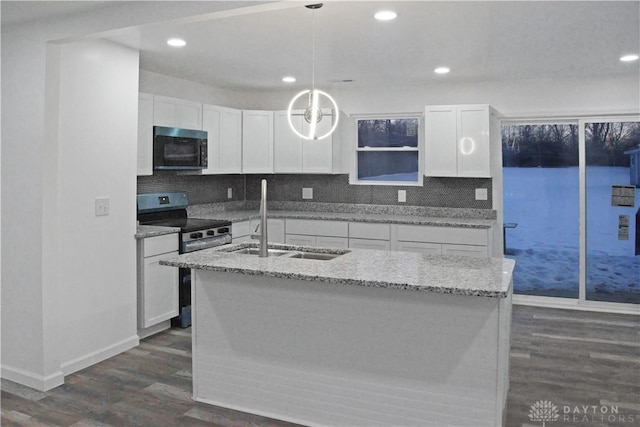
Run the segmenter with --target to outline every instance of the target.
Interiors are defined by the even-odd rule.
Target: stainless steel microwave
[[[188,170],[203,169],[207,168],[207,131],[197,130],[154,126],[153,139],[153,164],[155,170]]]

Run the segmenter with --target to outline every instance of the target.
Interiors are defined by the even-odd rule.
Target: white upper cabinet
[[[274,147],[274,113],[271,111],[249,110],[244,110],[242,114],[242,173],[274,173],[273,151]]]
[[[304,140],[303,151],[303,163],[302,168],[304,173],[333,173],[333,134],[321,140]],[[324,117],[317,125],[317,135],[323,135],[330,131],[333,124],[332,118],[330,110],[323,110]],[[308,128],[309,124],[303,120],[303,133],[308,133]]]
[[[145,93],[139,93],[138,102],[138,128],[137,175],[153,175],[153,118],[154,110],[153,95]]]
[[[491,156],[490,123],[492,119],[491,108],[487,105],[446,105],[442,106],[426,106],[425,111],[425,175],[441,177],[491,177],[490,160]]]
[[[290,128],[287,117],[287,111],[276,111],[274,114],[274,169],[275,173],[302,173],[303,161],[303,139],[294,133]],[[302,130],[303,116],[291,116],[295,126]]]
[[[202,104],[195,102],[180,99],[161,96],[154,96],[154,125],[160,126],[202,130]]]
[[[333,134],[321,140],[307,140],[300,137],[293,132],[289,125],[286,111],[275,111],[274,169],[275,173],[333,173],[333,161],[334,147]],[[325,115],[318,125],[317,133],[321,135],[328,132],[333,124],[330,110],[322,110]],[[300,129],[302,133],[307,133],[310,125],[304,120],[302,111],[295,111],[292,120],[297,129]]]
[[[203,170],[201,174],[229,174],[242,172],[242,112],[239,110],[223,107],[211,105],[203,105],[202,110],[202,129],[208,132],[208,165],[207,169]]]

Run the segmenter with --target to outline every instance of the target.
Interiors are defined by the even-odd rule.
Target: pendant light
[[[334,99],[326,92],[316,89],[315,84],[315,10],[321,8],[324,4],[318,3],[319,4],[306,5],[305,7],[312,10],[313,14],[312,25],[312,88],[300,92],[290,102],[287,112],[288,123],[295,134],[304,139],[309,140],[319,140],[327,137],[333,133],[337,126],[338,122],[338,107]],[[302,115],[305,121],[309,126],[308,132],[303,133],[294,127],[292,117]],[[330,119],[333,117],[333,123],[329,131],[318,136],[318,124],[326,117]],[[321,101],[323,98],[329,101],[332,108],[332,115],[326,115],[322,112]],[[294,113],[294,106],[298,100],[306,100],[306,107],[302,114]]]

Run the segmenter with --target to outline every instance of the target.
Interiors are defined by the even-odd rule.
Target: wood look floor
[[[557,406],[561,418],[546,426],[580,426],[601,427],[640,426],[640,317],[599,313],[514,306],[513,311],[510,387],[506,425],[510,427],[525,427],[542,426],[542,422],[528,419],[529,410],[537,401],[546,400]],[[44,393],[2,380],[1,426],[139,426],[150,427],[173,426],[225,426],[229,427],[292,426],[288,423],[194,402],[191,398],[191,339],[189,330],[171,329],[142,341],[140,346],[101,363],[66,377],[64,385]],[[609,408],[617,405],[617,414],[615,419],[600,416],[601,408]],[[597,407],[596,414],[573,413],[576,406]],[[564,406],[572,409],[571,419],[564,418]]]

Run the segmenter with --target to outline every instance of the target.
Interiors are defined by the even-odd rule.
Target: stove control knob
[[[208,236],[214,236],[215,234],[215,230],[208,230],[207,233]]]
[[[194,232],[196,233],[192,233],[191,232],[190,237],[195,239],[197,238],[201,238],[203,237],[203,233],[199,232]]]

